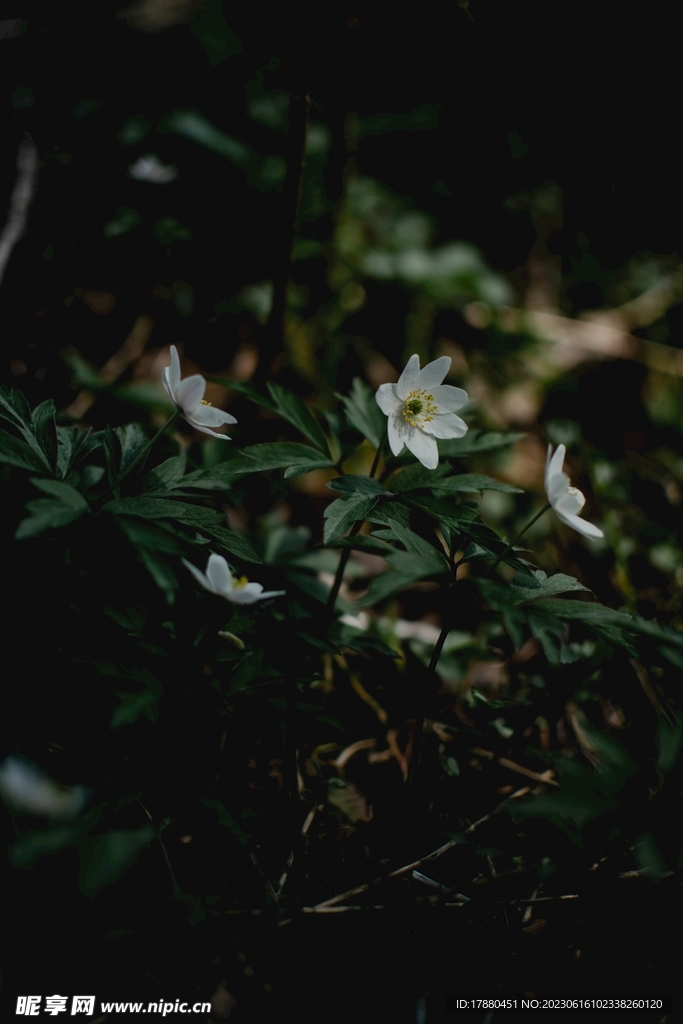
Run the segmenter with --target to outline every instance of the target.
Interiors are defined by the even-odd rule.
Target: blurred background
[[[679,627],[683,575],[683,268],[674,9],[670,6],[495,4],[480,0],[400,13],[362,4],[296,8],[228,5],[220,0],[138,0],[126,8],[117,3],[46,5],[20,1],[0,15],[1,142],[0,149],[0,380],[23,390],[32,405],[53,396],[64,424],[162,423],[168,413],[160,376],[172,344],[181,351],[184,371],[248,382],[270,376],[332,416],[356,376],[373,386],[396,379],[408,355],[452,357],[449,381],[468,390],[470,427],[520,433],[517,443],[483,465],[526,495],[487,492],[479,504],[484,518],[508,536],[542,504],[546,443],[566,443],[571,480],[587,494],[587,518],[601,525],[606,539],[592,546],[544,516],[527,536],[542,568],[576,574],[605,604]],[[234,526],[252,529],[267,513],[318,532],[320,512],[332,497],[323,472],[255,486],[247,505],[229,510]],[[303,176],[282,345],[273,343],[271,305],[290,237],[286,207],[290,96],[310,95]],[[238,392],[212,382],[207,397],[238,417],[231,448],[278,437],[278,428]],[[428,597],[410,590],[397,610],[417,657],[426,660],[435,622]],[[424,953],[388,929],[383,938],[386,959],[423,955],[433,976],[448,969],[435,945]],[[179,427],[186,446],[204,466],[227,456],[220,444]],[[613,679],[597,713],[615,731],[625,724]],[[346,924],[326,934],[325,943],[352,944],[358,937]],[[495,696],[495,669],[477,682]],[[232,1011],[226,988],[222,1017]],[[452,672],[468,672],[454,657]]]

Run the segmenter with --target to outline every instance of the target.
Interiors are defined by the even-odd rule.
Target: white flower
[[[420,371],[419,356],[412,355],[396,384],[385,384],[380,386],[376,394],[376,401],[388,418],[388,437],[391,450],[395,456],[399,455],[405,445],[427,469],[436,469],[439,458],[436,438],[458,438],[464,436],[469,427],[454,413],[468,402],[468,395],[463,389],[441,384],[450,367],[451,361],[450,357],[442,357],[429,363]]]
[[[203,587],[212,593],[236,604],[252,604],[261,600],[283,595],[285,591],[264,592],[262,584],[248,581],[245,576],[238,579],[234,577],[226,561],[222,556],[211,554],[208,561],[206,575],[184,559],[183,564],[188,568]]]
[[[0,767],[0,793],[6,802],[23,812],[56,820],[70,820],[78,816],[92,792],[81,785],[70,787],[62,786],[47,776],[33,763],[10,755]]]
[[[180,363],[176,347],[171,345],[171,364],[162,371],[163,386],[176,406],[181,410],[185,419],[198,430],[214,437],[229,440],[226,435],[215,434],[215,430],[225,424],[236,424],[236,419],[226,412],[212,407],[204,398],[206,387],[206,380],[200,375],[194,375],[181,381]]]
[[[148,155],[141,157],[133,164],[129,166],[128,171],[130,177],[136,180],[150,182],[156,184],[162,184],[172,182],[177,176],[177,168],[162,164],[158,157],[152,154]]]
[[[565,444],[560,444],[553,456],[551,444],[548,447],[545,476],[545,487],[549,502],[560,519],[575,530],[585,536],[589,537],[600,538],[604,536],[603,532],[596,526],[582,519],[578,515],[585,505],[585,497],[577,488],[570,486],[570,482],[566,474],[562,470],[566,451]]]

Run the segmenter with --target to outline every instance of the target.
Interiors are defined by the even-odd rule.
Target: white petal
[[[427,364],[420,372],[418,378],[417,386],[430,391],[434,388],[440,385],[448,372],[452,361],[450,357],[444,356]]]
[[[209,405],[204,406],[200,405],[192,414],[191,421],[194,425],[218,427],[227,424],[234,424],[238,422],[232,415],[222,410]]]
[[[559,514],[573,516],[578,514],[583,508],[585,504],[585,497],[577,488],[571,487],[554,503],[555,511]]]
[[[563,469],[563,465],[566,453],[566,448],[564,444],[560,444],[548,464],[548,474],[551,480],[555,476],[561,474]]]
[[[215,593],[226,596],[232,592],[234,588],[234,583],[233,578],[225,558],[219,555],[211,554],[208,561],[206,573],[208,579]]]
[[[441,385],[436,387],[431,387],[431,393],[438,407],[439,413],[455,412],[467,404],[469,400],[467,392],[462,389],[446,385]]]
[[[213,593],[216,593],[209,579],[197,568],[187,560],[183,559],[183,564],[189,569],[200,584],[206,589]]]
[[[582,519],[574,515],[566,515],[558,512],[558,517],[565,523],[579,533],[587,537],[600,538],[604,536],[603,531],[593,524]]]
[[[376,401],[383,413],[388,416],[396,409],[401,407],[402,403],[396,392],[397,384],[383,384],[378,389],[375,396]]]
[[[468,427],[466,423],[459,417],[453,413],[446,413],[444,414],[435,416],[433,420],[424,424],[423,430],[434,437],[446,439],[462,437],[466,434]]]
[[[388,417],[388,438],[390,448],[394,456],[398,456],[403,449],[405,443],[403,439],[406,434],[405,426],[408,426],[399,409]]]
[[[181,406],[185,415],[192,415],[198,408],[204,396],[206,388],[206,380],[200,375],[194,375],[183,380],[176,389],[175,393],[177,404]]]
[[[165,367],[162,371],[162,384],[172,401],[175,403],[175,399],[173,391],[170,384],[169,377],[169,367]]]
[[[260,595],[260,599],[264,600],[268,598],[273,598],[278,596],[282,596],[286,594],[286,591],[282,590],[280,591],[273,591],[271,592],[265,591]]]
[[[249,583],[244,586],[236,589],[230,594],[228,598],[232,603],[239,604],[252,604],[260,600],[263,590],[263,585],[256,583]]]
[[[171,395],[175,400],[176,391],[181,381],[181,373],[180,362],[176,346],[172,345],[170,351],[171,362],[167,369],[169,386]]]
[[[194,421],[193,417],[186,417],[188,423],[189,423],[197,430],[213,437],[227,441],[232,439],[228,435],[217,433],[214,429],[207,427],[195,422]]]
[[[396,385],[396,394],[401,401],[405,400],[411,392],[417,388],[417,382],[420,374],[419,361],[419,357],[414,353],[408,361]]]
[[[405,442],[407,447],[426,468],[431,469],[436,469],[438,465],[439,459],[438,449],[435,438],[426,434],[419,430],[413,430],[406,438]]]

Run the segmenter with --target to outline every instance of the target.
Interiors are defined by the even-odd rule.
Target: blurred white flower
[[[79,785],[71,787],[63,786],[53,780],[31,762],[15,757],[8,757],[0,767],[0,794],[4,801],[19,811],[55,820],[71,820],[80,814],[91,793],[86,787]]]
[[[552,445],[548,445],[545,476],[545,487],[549,502],[561,521],[583,535],[589,537],[600,538],[604,536],[603,531],[594,525],[582,519],[578,515],[585,505],[585,497],[577,488],[570,486],[569,477],[562,471],[566,450],[565,445],[561,443],[552,455]]]
[[[129,166],[128,171],[130,177],[139,181],[144,181],[156,184],[162,184],[169,183],[177,178],[178,172],[176,168],[172,166],[162,164],[158,157],[153,154],[148,154],[140,158],[133,164]]]
[[[162,370],[162,381],[165,389],[176,406],[181,410],[184,417],[193,427],[211,436],[229,440],[228,436],[214,433],[216,429],[226,424],[233,424],[237,422],[233,416],[221,410],[213,408],[204,398],[206,387],[206,381],[200,374],[181,380],[180,363],[176,347],[171,345],[171,364]]]
[[[261,584],[248,581],[246,577],[235,578],[232,573],[225,558],[215,554],[211,554],[208,560],[206,575],[185,559],[182,563],[188,568],[203,587],[215,595],[220,596],[234,604],[252,604],[261,600],[283,595],[286,591],[264,591]]]
[[[395,456],[399,455],[405,445],[427,469],[435,469],[438,464],[439,456],[436,438],[456,438],[464,436],[469,427],[454,413],[468,403],[467,393],[463,389],[441,384],[451,365],[450,357],[442,357],[429,363],[420,371],[419,356],[412,355],[396,384],[382,384],[375,395],[377,403],[388,418],[388,437],[391,450]]]

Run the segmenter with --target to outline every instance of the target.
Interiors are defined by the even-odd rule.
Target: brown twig
[[[353,888],[319,903],[312,908],[313,913],[320,908],[332,907],[355,895],[359,895],[389,878],[399,877],[418,868],[423,865],[437,859],[454,847],[460,840],[456,838],[449,841],[427,855],[415,861],[401,867],[368,883]],[[465,831],[465,835],[470,834],[496,814],[503,810],[511,800],[524,796],[529,792],[529,787],[524,787],[512,794],[490,812],[470,825]]]

